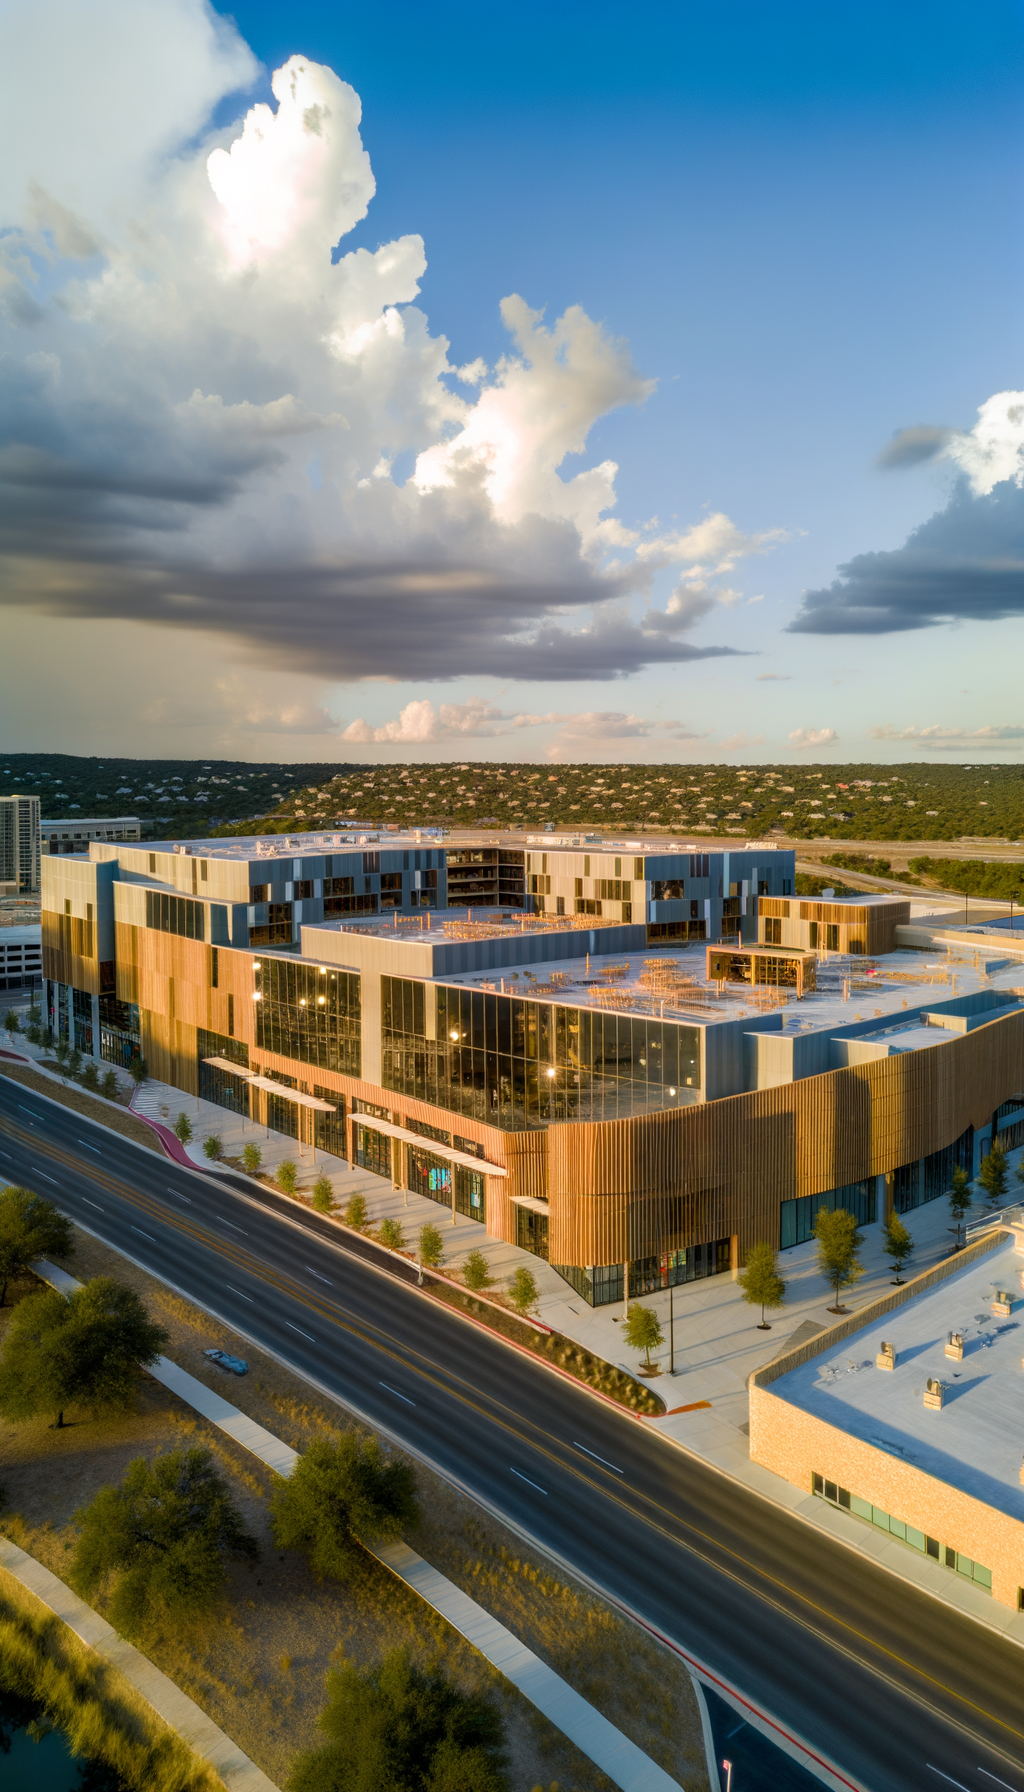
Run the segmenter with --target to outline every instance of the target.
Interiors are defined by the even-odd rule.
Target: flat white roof
[[[1024,1257],[1010,1241],[842,1343],[772,1382],[769,1390],[787,1402],[1024,1522],[1024,1488],[1019,1479],[1024,1444],[1024,1297],[1020,1280]],[[925,1409],[923,1398],[928,1378],[940,1379],[947,1388],[942,1410]],[[996,1289],[1012,1291],[1014,1304],[1010,1318],[993,1316],[990,1309]],[[884,1339],[896,1346],[896,1370],[878,1370],[874,1362]],[[961,1363],[944,1356],[944,1347],[949,1331],[962,1333],[965,1350]],[[913,1232],[914,1214],[906,1217]]]

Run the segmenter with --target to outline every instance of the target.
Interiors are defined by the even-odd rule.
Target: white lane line
[[[39,1111],[31,1109],[20,1104],[19,1105],[19,1110],[33,1116],[33,1118],[39,1118]]]
[[[380,1380],[379,1385],[398,1398],[411,1406],[415,1407],[416,1403],[402,1394],[397,1390]]]
[[[253,1297],[250,1297],[231,1285],[224,1285],[227,1289],[252,1304],[253,1304]]]
[[[587,1454],[600,1463],[618,1474],[624,1474],[624,1470],[609,1462],[574,1439],[573,1446]]]
[[[188,1204],[192,1204],[191,1199],[178,1191],[174,1189],[169,1188],[165,1191]]]
[[[949,1783],[959,1788],[961,1792],[969,1792],[969,1789],[964,1786],[963,1783],[955,1780],[941,1770],[929,1763],[926,1763],[930,1771],[932,1771]]]
[[[315,1338],[290,1322],[285,1322],[289,1329],[292,1329],[311,1342],[316,1342]]]
[[[329,1286],[335,1285],[330,1280],[312,1269],[308,1266],[305,1266],[307,1273]]]
[[[43,1172],[38,1171],[35,1173],[44,1179],[49,1181],[55,1186],[59,1186],[57,1180]]]
[[[82,1146],[98,1153],[100,1152],[100,1148],[86,1141],[80,1139],[76,1141]]]
[[[11,1155],[4,1152],[0,1152],[0,1157],[2,1157],[7,1161],[13,1161]]]
[[[97,1211],[104,1212],[105,1210],[97,1204],[85,1197],[81,1197],[84,1202],[92,1207]]]
[[[518,1471],[512,1466],[510,1472],[547,1497],[547,1491]]]
[[[146,1238],[151,1242],[156,1242],[155,1238],[135,1226],[131,1226],[131,1230]]]
[[[1008,1783],[986,1770],[979,1767],[977,1771],[983,1775],[993,1780],[996,1784],[1006,1788],[1006,1792],[1015,1792],[1015,1789],[1011,1787]]]
[[[248,1234],[244,1229],[225,1219],[219,1215],[214,1215],[215,1218],[233,1229],[238,1230],[248,1237]]]

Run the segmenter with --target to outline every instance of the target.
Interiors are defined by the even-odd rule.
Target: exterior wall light
[[[253,1000],[258,1002],[261,998],[261,992],[256,990],[253,994]]]
[[[452,1041],[458,1041],[460,1035],[457,1029],[450,1032],[450,1037]]]
[[[676,1087],[670,1087],[668,1092],[671,1097],[675,1097],[677,1093]]]
[[[261,972],[262,966],[259,961],[254,961],[252,967],[256,972]]]
[[[326,1005],[326,996],[320,996],[316,999],[318,1000],[318,1005]]]
[[[553,1079],[556,1075],[556,1070],[553,1068],[548,1068],[546,1072],[547,1077]]]
[[[305,998],[300,998],[299,1006],[306,1006],[307,1004]]]

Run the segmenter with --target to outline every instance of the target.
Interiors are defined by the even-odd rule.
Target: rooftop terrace
[[[1008,1242],[843,1342],[839,1350],[815,1358],[770,1383],[772,1394],[1018,1519],[1024,1519],[1024,1490],[1019,1477],[1024,1446],[1024,1297],[1021,1290],[1022,1253],[1018,1243]],[[946,1384],[942,1410],[925,1409],[924,1393],[929,1377]],[[895,1346],[896,1369],[884,1372],[874,1365],[883,1340]],[[943,1354],[949,1332],[962,1334],[965,1354],[959,1363]],[[1009,1317],[992,1314],[993,1295],[1005,1290],[1014,1295]]]

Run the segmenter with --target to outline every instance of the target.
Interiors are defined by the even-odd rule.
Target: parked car
[[[246,1362],[219,1349],[206,1349],[204,1355],[226,1371],[239,1375],[247,1374],[248,1366]]]

